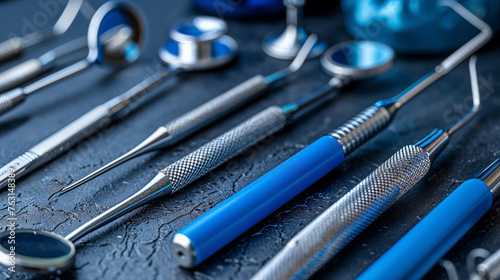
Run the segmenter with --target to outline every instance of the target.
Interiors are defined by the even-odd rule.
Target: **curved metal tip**
[[[477,59],[475,55],[470,58],[469,65],[471,84],[472,91],[473,105],[472,109],[463,116],[457,121],[445,130],[448,132],[449,136],[459,129],[472,118],[476,115],[479,110],[481,106],[480,93],[479,89],[477,73],[476,65]]]
[[[307,59],[311,51],[314,47],[318,40],[318,36],[315,34],[311,34],[307,39],[294,59],[288,67],[272,74],[266,77],[269,84],[274,83],[285,78],[299,70]]]
[[[60,17],[52,29],[54,34],[57,36],[61,35],[66,32],[73,22],[81,7],[83,2],[83,0],[70,0],[66,6]]]
[[[452,9],[471,24],[473,25],[480,30],[490,34],[490,38],[492,34],[492,30],[490,26],[475,15],[458,2],[454,0],[442,0],[438,2],[440,6],[446,6],[451,8]]]
[[[310,35],[309,36],[305,42],[297,55],[289,66],[288,68],[291,74],[299,70],[307,59],[309,54],[315,45],[318,40],[318,36],[314,33]]]
[[[452,9],[460,16],[465,20],[482,32],[476,36],[461,47],[445,60],[441,65],[442,70],[447,72],[451,70],[464,60],[467,57],[471,55],[490,40],[493,33],[491,28],[489,25],[459,3],[453,0],[442,0],[438,3],[442,6],[446,6]]]

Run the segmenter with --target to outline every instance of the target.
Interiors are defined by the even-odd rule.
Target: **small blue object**
[[[440,1],[436,0],[342,0],[341,5],[347,30],[355,37],[367,40],[372,40],[385,43],[394,48],[397,52],[413,54],[432,54],[449,52],[454,50],[469,40],[479,31],[462,18],[450,8],[445,6],[440,6]],[[457,0],[466,8],[489,24],[495,32],[500,28],[500,1],[482,0]]]
[[[453,246],[488,210],[492,205],[493,197],[488,186],[478,179],[472,179],[465,182],[444,200],[410,231],[365,271],[356,280],[381,279],[389,280],[404,279],[421,279]]]
[[[99,63],[102,63],[104,58],[102,53],[104,52],[103,47],[99,38],[105,33],[110,30],[117,26],[121,25],[130,26],[130,23],[126,15],[120,10],[116,9],[117,10],[112,10],[107,13],[102,20],[98,30],[98,40],[97,38],[98,46],[98,56],[96,61]],[[138,48],[138,46],[135,47]]]
[[[275,14],[283,11],[285,8],[282,0],[193,0],[193,2],[196,6],[205,11],[220,17],[230,16],[235,17],[255,17]]]
[[[195,265],[199,264],[240,235],[262,220],[343,162],[344,154],[342,147],[337,140],[330,136],[323,136],[286,161],[218,205],[182,229],[178,233],[182,234],[189,238],[196,255]]]

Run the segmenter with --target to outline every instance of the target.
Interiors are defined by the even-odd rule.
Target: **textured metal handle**
[[[404,147],[367,177],[354,188],[297,234],[284,248],[251,279],[306,279],[317,271],[347,244],[424,177],[430,168],[431,162],[427,152],[421,148],[413,145]]]
[[[172,192],[175,192],[237,155],[244,150],[257,143],[285,126],[286,122],[286,117],[284,112],[280,107],[274,106],[263,111],[220,136],[188,155],[160,171],[167,175],[172,185]]]
[[[44,71],[43,64],[37,59],[31,59],[27,61],[13,67],[1,73],[0,74],[0,92],[4,92],[13,88],[19,86],[23,83],[39,75]]]
[[[101,128],[107,125],[111,122],[111,119],[108,107],[102,105],[93,109],[50,136],[29,150],[28,151],[40,156],[37,163],[45,162],[65,151],[78,142],[94,133]]]
[[[164,126],[170,135],[171,137],[169,144],[174,144],[195,131],[223,116],[229,113],[264,91],[269,86],[265,77],[261,75],[253,77],[204,104],[196,108],[168,123]]]
[[[16,89],[0,94],[0,116],[11,110],[11,109],[19,104],[23,101],[24,101],[26,96],[24,93],[23,89],[19,88],[16,88]]]
[[[23,48],[23,44],[22,39],[16,37],[8,40],[2,43],[0,43],[0,62],[3,62],[12,58],[20,54]]]
[[[370,106],[331,133],[329,134],[333,137],[343,146],[345,157],[368,140],[387,126],[391,120],[391,115],[388,110],[383,107],[374,106]]]

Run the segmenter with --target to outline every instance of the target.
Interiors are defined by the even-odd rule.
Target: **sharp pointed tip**
[[[56,196],[59,197],[67,193],[75,188],[73,185],[71,185],[66,187],[65,187],[60,190],[56,193]]]

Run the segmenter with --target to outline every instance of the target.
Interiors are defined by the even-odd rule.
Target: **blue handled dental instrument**
[[[432,163],[447,145],[452,134],[473,118],[477,113],[480,107],[480,97],[475,66],[476,56],[470,59],[470,68],[473,100],[474,104],[471,110],[445,130],[437,129],[415,144],[406,146],[401,149],[341,198],[310,223],[290,240],[288,244],[259,271],[252,279],[308,279],[332,258],[352,240],[410,190],[429,172]]]
[[[397,110],[437,80],[448,73],[487,42],[491,37],[492,33],[490,27],[460,5],[453,1],[447,4],[466,20],[482,31],[448,57],[428,74],[395,97],[377,102],[328,135],[322,137],[240,191],[221,203],[175,234],[172,245],[174,256],[179,255],[187,260],[178,260],[181,266],[189,268],[197,265],[296,196],[342,163],[345,157],[374,136],[389,124]],[[328,55],[324,56],[323,60],[329,59]]]

